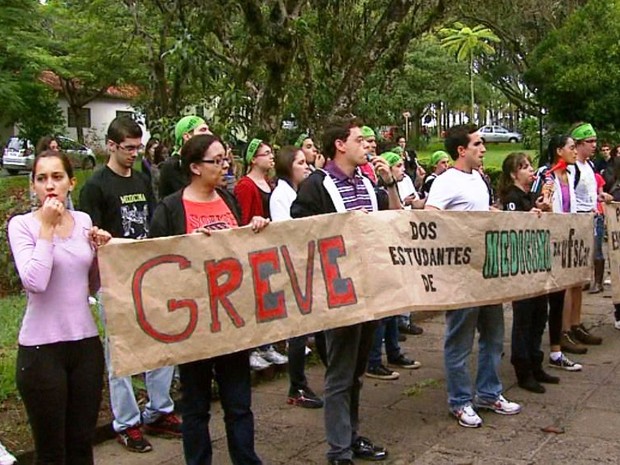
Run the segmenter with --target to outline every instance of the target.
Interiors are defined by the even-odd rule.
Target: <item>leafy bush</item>
[[[10,251],[7,228],[7,222],[13,215],[26,212],[30,209],[30,202],[29,191],[27,187],[17,186],[11,186],[0,191],[0,220],[2,227],[0,230],[0,296],[19,293],[21,289],[21,283],[16,271]]]

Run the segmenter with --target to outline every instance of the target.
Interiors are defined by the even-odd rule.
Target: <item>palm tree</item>
[[[480,25],[471,28],[457,21],[452,28],[443,28],[438,32],[443,37],[441,40],[441,46],[456,56],[457,61],[469,60],[470,86],[470,122],[474,121],[474,56],[490,55],[495,53],[495,49],[488,42],[500,42],[500,40],[490,29]]]

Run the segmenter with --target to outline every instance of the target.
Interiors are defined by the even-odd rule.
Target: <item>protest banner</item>
[[[605,205],[605,213],[608,241],[608,249],[610,266],[609,267],[611,277],[612,299],[614,303],[620,303],[620,203],[613,202]]]
[[[99,258],[113,372],[117,377],[158,367],[207,358],[322,330],[375,319],[409,310],[443,310],[510,301],[582,284],[590,275],[593,227],[591,215],[544,214],[539,218],[533,213],[398,211],[367,213],[354,212],[328,215],[271,224],[257,235],[248,228],[213,232],[210,237],[198,234],[140,241],[114,241],[100,249]]]

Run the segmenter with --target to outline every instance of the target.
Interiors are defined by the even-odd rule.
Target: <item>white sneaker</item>
[[[496,401],[492,402],[486,401],[477,397],[476,402],[476,407],[485,409],[490,410],[496,413],[504,415],[514,415],[520,413],[521,408],[520,404],[506,400],[502,394]]]
[[[267,368],[272,365],[260,355],[258,351],[255,350],[250,353],[250,368],[255,371],[259,371]]]
[[[614,327],[616,330],[620,330],[620,320],[615,320],[614,323]]]
[[[451,412],[457,419],[459,425],[464,427],[471,428],[477,428],[482,426],[482,419],[478,415],[474,409],[472,405],[468,404],[462,408]]]
[[[6,448],[0,442],[0,465],[12,465],[16,463],[16,458],[6,450]]]
[[[259,353],[262,358],[268,362],[277,365],[283,365],[288,363],[288,356],[278,353],[272,344],[266,351],[260,351]]]

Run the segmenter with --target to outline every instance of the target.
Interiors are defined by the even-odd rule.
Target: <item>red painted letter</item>
[[[135,271],[132,282],[132,292],[136,313],[138,323],[144,332],[158,341],[166,343],[180,342],[190,337],[196,327],[198,319],[198,310],[196,302],[192,299],[179,300],[173,299],[168,300],[167,305],[168,311],[172,312],[182,308],[188,308],[190,320],[187,326],[182,332],[175,334],[170,334],[158,331],[147,320],[144,308],[142,296],[142,282],[147,272],[158,265],[170,263],[177,263],[181,271],[191,266],[191,262],[181,255],[164,255],[149,260],[143,264]]]
[[[241,284],[243,276],[242,267],[239,261],[233,258],[227,258],[218,261],[212,260],[205,262],[205,271],[207,275],[210,300],[211,322],[211,332],[215,333],[221,331],[221,326],[218,313],[218,302],[220,302],[236,327],[243,327],[245,323],[237,312],[227,296],[239,288]],[[229,277],[224,283],[220,284],[218,282],[219,277],[225,274]]]
[[[302,294],[300,287],[298,278],[292,263],[288,249],[285,245],[281,246],[280,250],[283,257],[286,269],[289,276],[296,301],[301,314],[309,314],[312,310],[313,294],[312,296],[313,282],[314,260],[316,245],[314,241],[310,241],[308,244],[308,254],[306,266],[305,293]]]
[[[270,276],[280,272],[280,265],[277,248],[274,248],[250,253],[248,256],[252,272],[256,305],[256,311],[257,323],[265,322],[280,318],[284,318],[287,316],[284,295],[284,291],[271,292],[269,281]]]
[[[322,269],[326,287],[328,308],[334,308],[344,306],[352,305],[357,303],[357,298],[352,280],[349,278],[341,278],[337,262],[337,259],[342,256],[346,256],[344,241],[342,236],[336,236],[318,240],[318,245]]]

